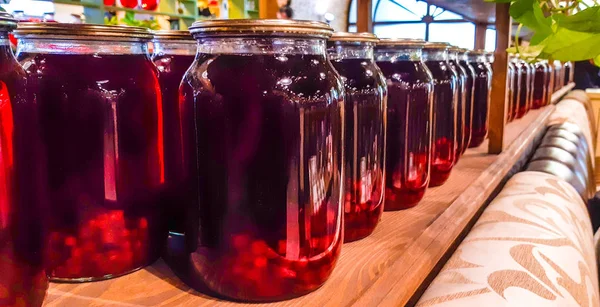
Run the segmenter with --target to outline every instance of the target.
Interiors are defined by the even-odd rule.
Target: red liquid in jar
[[[545,80],[547,73],[546,67],[541,63],[537,63],[535,66],[535,74],[533,90],[533,100],[532,109],[538,109],[546,105],[546,100],[547,96],[546,91],[546,80]]]
[[[487,136],[489,121],[489,110],[492,73],[484,63],[475,62],[470,64],[474,67],[476,74],[474,85],[474,94],[473,117],[473,123],[471,143],[469,147],[477,147],[481,145]]]
[[[521,74],[519,86],[520,90],[518,99],[517,104],[516,119],[521,118],[527,113],[528,109],[528,98],[530,90],[531,90],[530,85],[530,78],[531,78],[528,66],[525,62],[521,61],[517,65],[520,69]]]
[[[473,114],[474,90],[475,71],[472,65],[467,61],[461,60],[459,62],[460,66],[464,68],[466,73],[466,81],[465,85],[466,91],[465,99],[466,103],[465,108],[465,124],[464,128],[465,144],[463,147],[463,154],[466,149],[470,147],[472,130],[472,118]]]
[[[43,216],[40,195],[33,193],[31,189],[38,178],[39,173],[32,163],[37,157],[33,149],[33,136],[38,132],[30,129],[30,122],[33,118],[28,111],[34,106],[32,97],[26,94],[26,73],[17,63],[9,46],[0,46],[0,306],[41,306],[48,284],[43,265],[42,248],[42,226]]]
[[[510,109],[511,113],[511,119],[514,120],[518,118],[519,102],[521,89],[522,71],[522,67],[517,63],[513,63],[513,70],[512,87],[513,89],[511,93],[511,105],[512,105]]]
[[[457,161],[467,148],[467,138],[465,134],[465,128],[466,124],[465,120],[466,104],[467,104],[466,97],[466,89],[467,74],[466,70],[455,61],[451,60],[449,62],[451,67],[457,73],[458,103],[456,120],[456,131],[457,147],[455,161]]]
[[[433,146],[430,186],[438,186],[444,184],[449,177],[455,162],[457,147],[457,110],[458,106],[457,93],[457,76],[446,61],[426,61],[426,65],[431,72],[435,81],[434,90],[434,117]]]
[[[200,55],[185,77],[181,87],[180,111],[182,122],[183,149],[182,153],[183,167],[186,173],[187,206],[190,210],[185,236],[187,247],[170,246],[173,255],[184,249],[182,262],[187,266],[178,272],[196,288],[206,287],[222,296],[247,301],[268,301],[285,299],[301,295],[320,287],[332,272],[342,246],[342,115],[343,101],[337,75],[324,55],[227,55]]]
[[[563,64],[564,78],[564,83],[563,81],[564,86],[568,85],[571,81],[571,76],[572,64],[571,62],[567,62]]]
[[[370,60],[360,59],[331,60],[333,65],[343,79],[346,91],[345,100],[345,154],[344,161],[345,165],[344,224],[344,241],[349,242],[363,238],[371,234],[379,221],[383,210],[384,166],[384,121],[385,103],[381,104],[386,91],[386,84],[374,62]]]
[[[546,89],[547,97],[546,95],[545,105],[549,105],[551,101],[552,94],[554,93],[553,86],[553,84],[554,80],[553,81],[554,75],[553,66],[548,63],[549,62],[545,62],[542,64],[546,67],[547,71],[545,80],[546,82],[545,87],[546,85]]]
[[[388,87],[386,161],[386,174],[385,211],[405,209],[415,206],[422,198],[429,184],[432,146],[433,110],[433,81],[430,73],[421,61],[399,61],[393,62],[378,61],[377,63],[387,80]]]
[[[18,59],[28,71],[33,93],[37,96],[37,102],[32,111],[38,113],[39,119],[31,123],[29,129],[40,131],[40,140],[35,150],[43,157],[31,162],[38,171],[46,173],[34,191],[47,200],[48,212],[44,217],[47,229],[45,253],[48,276],[58,280],[94,280],[123,274],[144,266],[156,260],[166,234],[162,222],[162,210],[158,202],[160,191],[164,182],[164,167],[162,123],[162,105],[156,70],[145,55],[101,55],[21,53]],[[19,122],[25,118],[14,118]]]
[[[163,126],[164,144],[164,159],[166,190],[165,197],[165,208],[169,216],[167,224],[169,230],[178,233],[183,233],[185,229],[185,212],[182,181],[184,176],[182,169],[181,151],[182,141],[180,131],[179,96],[179,86],[184,75],[194,60],[195,55],[183,55],[161,54],[152,59],[159,71],[159,79],[162,95]]]
[[[514,84],[515,76],[515,66],[510,60],[508,61],[507,80],[508,102],[506,110],[506,119],[507,123],[512,121],[513,117],[513,109],[514,107],[513,94],[515,90]]]

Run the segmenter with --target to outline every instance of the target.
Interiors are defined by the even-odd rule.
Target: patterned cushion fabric
[[[556,105],[556,109],[551,115],[549,121],[548,126],[568,122],[578,125],[586,139],[588,144],[590,145],[594,144],[592,135],[593,125],[593,119],[588,118],[587,112],[583,104],[577,100],[571,99],[564,99]],[[590,150],[590,156],[594,158],[593,146],[589,146]]]
[[[575,190],[568,184],[552,175],[538,172],[521,172],[512,177],[500,193],[492,202],[419,300],[417,306],[458,306],[463,307],[480,306],[599,306],[598,274],[593,235],[589,218],[585,205]]]
[[[597,132],[596,126],[595,124],[596,120],[593,109],[592,103],[590,98],[585,91],[581,90],[575,90],[568,93],[563,99],[573,99],[578,101],[583,104],[586,110],[587,115],[590,120],[590,126],[594,142],[596,140]],[[595,143],[592,144],[595,146]]]

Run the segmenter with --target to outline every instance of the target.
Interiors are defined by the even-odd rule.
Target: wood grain
[[[372,6],[372,0],[357,0],[357,32],[368,32],[373,33],[373,29]]]
[[[362,240],[345,244],[336,268],[328,281],[318,290],[302,297],[264,306],[369,306],[404,305],[417,298],[429,279],[437,273],[436,269],[443,263],[463,234],[476,219],[490,197],[514,169],[513,165],[519,165],[543,129],[546,121],[554,106],[549,106],[532,112],[506,127],[506,150],[500,155],[487,155],[487,141],[478,148],[468,150],[455,167],[449,181],[443,186],[429,189],[423,201],[416,207],[408,210],[384,213],[381,223],[372,235]],[[255,306],[260,304],[245,304],[223,301],[192,290],[175,277],[162,260],[151,266],[120,278],[99,282],[79,284],[51,284],[44,306],[239,306],[244,305]]]

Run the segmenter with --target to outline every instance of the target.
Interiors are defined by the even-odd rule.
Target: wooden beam
[[[372,9],[372,0],[357,0],[357,32],[373,32]]]
[[[504,131],[506,120],[506,103],[508,100],[507,74],[508,66],[508,56],[506,50],[509,45],[511,37],[511,19],[509,13],[509,3],[498,3],[496,6],[496,47],[494,55],[492,88],[491,97],[491,102],[489,110],[489,145],[488,150],[490,154],[498,154],[502,152],[504,143]]]
[[[484,49],[485,47],[487,25],[482,23],[476,23],[475,26],[475,45],[474,49]]]
[[[277,13],[279,9],[278,5],[276,0],[259,0],[259,17],[262,19],[273,19],[277,18]]]

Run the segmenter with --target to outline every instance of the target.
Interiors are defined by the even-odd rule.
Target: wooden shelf
[[[52,0],[51,2],[58,4],[75,5],[92,8],[102,8],[103,6],[102,4],[94,3],[83,1],[60,0],[59,0]]]
[[[362,240],[345,244],[336,268],[327,282],[318,290],[302,297],[265,306],[400,306],[415,302],[460,241],[505,181],[524,165],[529,154],[534,150],[536,141],[545,129],[545,124],[555,107],[550,105],[538,110],[532,110],[522,118],[507,125],[505,129],[505,150],[499,155],[487,155],[487,141],[477,148],[469,149],[456,165],[448,182],[443,186],[429,189],[421,203],[413,209],[394,212],[385,212],[380,223],[372,235]],[[151,266],[131,274],[107,281],[82,284],[51,284],[45,306],[88,306],[92,305],[149,306],[234,306],[243,304],[220,300],[192,290],[180,281],[161,259]],[[566,88],[555,97],[564,95]]]
[[[137,14],[144,14],[155,15],[166,16],[185,19],[195,20],[196,18],[195,16],[180,14],[168,13],[156,11],[150,11],[137,9],[133,9],[121,7],[113,6],[106,6],[103,8],[107,11],[118,11],[133,12]]]

